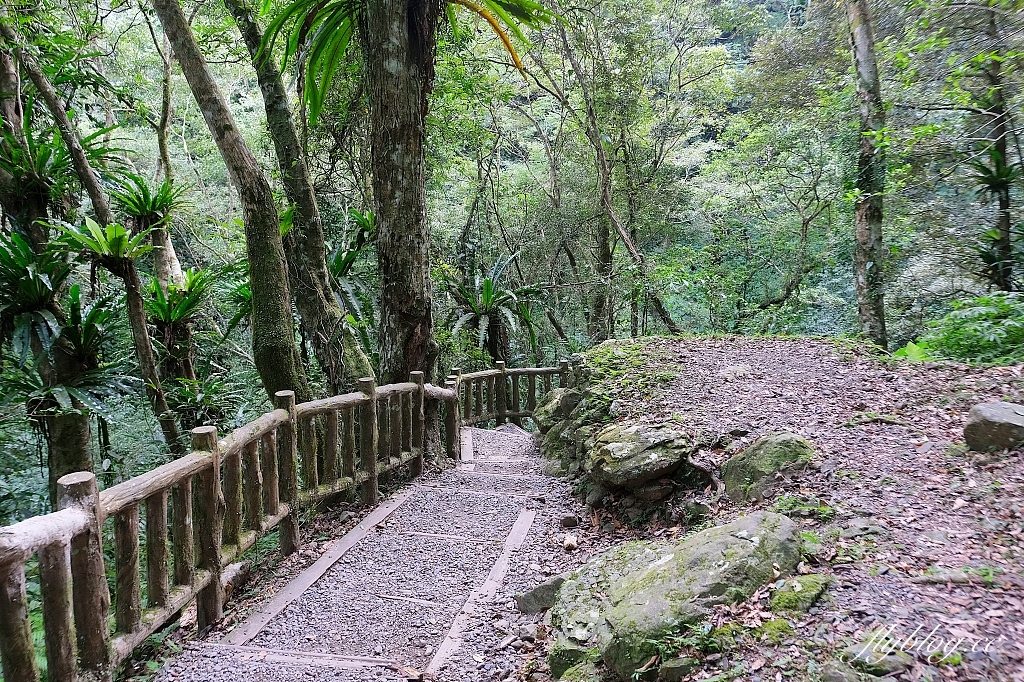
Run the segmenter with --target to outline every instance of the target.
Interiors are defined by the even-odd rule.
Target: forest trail
[[[422,478],[400,490],[329,547],[317,561],[265,601],[249,617],[219,638],[195,643],[162,670],[157,679],[205,682],[283,682],[324,678],[351,681],[404,680],[426,672],[440,679],[463,680],[466,674],[454,670],[477,669],[478,663],[464,644],[481,620],[481,611],[498,603],[508,613],[506,577],[510,568],[531,561],[527,541],[534,547],[545,545],[543,536],[560,522],[559,505],[549,500],[552,486],[561,487],[555,479],[543,475],[535,438],[518,427],[507,425],[491,431],[463,429],[463,460],[457,468]],[[488,675],[494,671],[494,658],[488,657]],[[483,624],[492,632],[490,617]]]
[[[964,451],[962,429],[970,405],[991,399],[1024,400],[1024,367],[975,368],[949,363],[884,363],[855,347],[818,339],[657,339],[647,348],[653,362],[674,367],[676,377],[652,392],[622,392],[618,414],[635,421],[672,422],[695,433],[734,434],[731,445],[705,448],[697,457],[717,469],[731,453],[767,433],[790,429],[808,438],[818,452],[813,465],[802,477],[785,482],[776,498],[755,506],[779,510],[782,503],[805,532],[806,569],[832,578],[827,596],[805,615],[770,614],[770,590],[762,590],[748,603],[721,609],[712,620],[754,627],[771,617],[787,617],[794,631],[783,642],[748,641],[722,656],[710,657],[688,679],[701,679],[739,667],[756,673],[721,678],[818,680],[820,668],[848,644],[882,628],[897,637],[926,635],[960,640],[961,665],[943,668],[944,677],[965,680],[1024,680],[1024,567],[1019,553],[1024,513],[1024,463],[1018,452],[993,457]],[[651,515],[630,498],[613,498],[601,509],[584,509],[567,479],[545,476],[534,437],[510,425],[494,430],[467,430],[474,444],[475,459],[407,486],[340,540],[292,587],[282,589],[221,639],[194,644],[161,671],[158,681],[405,680],[424,672],[443,682],[547,680],[542,617],[518,614],[513,595],[579,565],[612,544],[637,537],[680,537],[689,530],[674,499]],[[752,509],[712,499],[704,525],[724,523]],[[926,679],[925,657],[920,656],[906,679]],[[579,548],[569,553],[562,544],[568,532],[577,537]],[[566,517],[578,519],[580,527],[564,528]]]

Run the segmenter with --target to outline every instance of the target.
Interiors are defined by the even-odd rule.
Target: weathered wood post
[[[302,489],[308,491],[314,491],[319,486],[319,476],[316,446],[316,426],[314,417],[307,417],[298,422],[298,439],[299,457],[302,475]]]
[[[322,478],[325,483],[332,483],[339,477],[338,468],[339,445],[340,431],[339,427],[340,411],[331,410],[325,414],[326,427],[325,434],[324,459],[324,470]]]
[[[277,436],[276,431],[271,431],[262,437],[260,444],[261,456],[261,471],[263,475],[265,496],[264,501],[264,512],[272,517],[278,513],[280,505],[280,494],[279,471],[277,447]]]
[[[192,450],[211,453],[211,464],[197,475],[199,505],[195,511],[199,550],[199,567],[209,573],[209,582],[197,595],[197,626],[200,633],[220,620],[223,615],[224,592],[221,580],[221,545],[223,529],[223,515],[226,507],[220,484],[220,456],[216,426],[196,427],[192,432]]]
[[[259,441],[253,441],[244,447],[244,458],[243,483],[245,507],[245,527],[249,530],[260,531],[263,513],[263,479],[258,449]]]
[[[242,527],[243,498],[242,479],[242,452],[238,451],[224,458],[223,465],[223,493],[226,505],[223,527],[223,544],[237,547],[240,543]]]
[[[39,679],[39,672],[35,661],[31,627],[29,618],[24,565],[18,559],[8,565],[0,567],[0,659],[5,680],[13,680],[35,682]]]
[[[278,428],[277,439],[278,475],[279,481],[280,499],[290,506],[290,513],[281,521],[279,535],[281,552],[286,555],[294,553],[298,548],[299,540],[298,521],[297,438],[295,396],[294,391],[280,391],[275,394],[276,408],[285,410],[289,415],[289,420]]]
[[[71,566],[73,587],[74,619],[82,672],[101,682],[110,682],[112,675],[107,618],[110,606],[110,599],[103,558],[99,492],[95,475],[87,472],[76,472],[62,477],[57,481],[59,509],[74,507],[80,509],[92,519],[88,530],[75,537],[71,544]],[[16,680],[24,678],[5,675],[5,679]]]
[[[70,545],[62,540],[43,548],[39,553],[39,569],[43,608],[44,633],[47,665],[47,679],[74,682],[78,679],[75,645],[76,636],[73,615]]]
[[[130,633],[138,629],[141,621],[141,591],[139,537],[140,531],[139,506],[131,503],[114,517],[115,558],[115,627],[118,632]]]
[[[530,411],[531,417],[536,408],[537,395],[536,374],[532,373],[528,374],[527,405],[527,411]]]
[[[559,362],[559,386],[566,389],[569,385],[569,363],[566,359]]]
[[[168,495],[167,490],[161,490],[147,498],[145,503],[146,513],[146,544],[147,568],[148,605],[152,607],[161,606],[167,603],[170,589],[168,551],[167,545],[168,533],[167,517]]]
[[[192,485],[193,477],[186,477],[172,488],[172,548],[174,567],[174,583],[179,586],[192,585],[194,580],[195,558],[194,548],[193,501]]]
[[[473,379],[475,397],[474,404],[473,416],[478,417],[484,414],[486,410],[484,403],[484,397],[483,386],[486,379],[479,378]]]
[[[521,374],[511,374],[512,398],[512,403],[511,412],[517,415],[511,418],[512,423],[522,428],[522,417],[518,416],[521,411],[521,399],[520,390]]]
[[[447,403],[445,413],[446,454],[456,464],[459,460],[460,445],[459,440],[460,435],[459,430],[459,414],[457,395],[456,399]],[[446,381],[445,388],[455,391],[457,386],[455,375],[450,375]]]
[[[358,384],[359,390],[366,396],[366,400],[360,407],[360,468],[366,475],[361,489],[363,505],[371,506],[377,503],[379,494],[377,472],[378,429],[376,407],[376,384],[374,378],[360,378]]]
[[[496,366],[500,373],[496,378],[495,384],[496,424],[499,425],[504,424],[507,420],[507,370],[505,361],[497,361]]]
[[[410,381],[418,386],[411,396],[411,447],[416,454],[410,463],[410,473],[413,478],[420,476],[423,470],[424,456],[425,399],[425,382],[424,371],[412,371],[410,375]]]
[[[346,477],[353,478],[355,474],[356,436],[355,423],[355,412],[354,408],[350,407],[344,411],[344,444],[342,456],[342,476]]]

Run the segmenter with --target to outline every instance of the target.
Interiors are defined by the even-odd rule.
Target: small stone
[[[858,672],[845,663],[835,661],[827,663],[822,669],[821,674],[821,682],[861,682],[862,677]]]
[[[532,623],[521,626],[518,632],[519,639],[528,642],[532,642],[536,641],[538,632],[538,627],[536,623]]]
[[[578,539],[576,535],[572,534],[566,534],[563,540],[563,546],[566,551],[571,551],[577,549],[579,545]]]
[[[561,518],[560,524],[562,528],[576,528],[579,524],[579,518],[575,515],[566,515]]]
[[[555,602],[558,590],[565,581],[565,577],[560,575],[543,582],[527,592],[515,595],[515,603],[520,612],[525,614],[541,612],[551,608]]]
[[[970,411],[964,430],[965,440],[972,451],[986,452],[1012,449],[1024,442],[1024,405],[998,401],[975,405]]]

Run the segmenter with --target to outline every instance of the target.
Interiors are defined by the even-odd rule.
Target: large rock
[[[814,455],[814,450],[808,441],[796,434],[784,432],[769,435],[759,438],[741,452],[728,459],[722,467],[722,479],[729,497],[736,503],[761,499],[773,489],[776,473],[791,473],[805,467]]]
[[[532,416],[534,422],[542,434],[546,434],[550,429],[567,419],[573,410],[579,403],[583,395],[578,391],[568,388],[556,388],[540,397],[538,401]]]
[[[555,602],[557,591],[565,581],[565,576],[559,575],[546,581],[527,591],[513,596],[520,612],[528,614],[541,612],[551,608]]]
[[[558,661],[550,661],[552,669],[566,669],[567,651],[582,658],[585,652],[596,646],[606,664],[627,680],[657,653],[659,640],[705,618],[714,605],[741,601],[781,573],[792,572],[799,559],[800,542],[796,525],[787,517],[769,512],[759,512],[693,535],[678,544],[658,542],[628,542],[596,557],[571,575],[560,589],[550,615],[557,634]]]
[[[1015,448],[1024,442],[1024,405],[1005,402],[990,402],[976,405],[970,410],[968,420],[964,430],[965,439],[971,450],[985,452]]]
[[[669,427],[656,425],[627,424],[609,426],[599,432],[588,445],[584,469],[596,482],[612,487],[639,488],[652,481],[677,474],[683,477],[688,487],[696,489],[703,488],[713,480],[710,473],[691,463],[689,457],[696,449],[692,441],[683,434]]]

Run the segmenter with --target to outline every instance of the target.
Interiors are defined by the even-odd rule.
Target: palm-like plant
[[[10,339],[20,364],[25,365],[33,354],[33,340],[38,339],[43,351],[49,354],[60,331],[60,324],[54,313],[54,302],[60,295],[72,270],[66,258],[52,251],[37,254],[21,236],[15,233],[0,239],[0,346]]]
[[[508,361],[510,353],[509,330],[519,325],[526,328],[530,336],[531,345],[536,351],[536,336],[529,301],[540,293],[540,288],[531,286],[507,289],[502,286],[501,279],[507,268],[519,254],[515,254],[504,260],[498,258],[487,277],[476,276],[472,288],[467,286],[451,275],[443,275],[443,281],[449,293],[455,301],[453,333],[465,329],[475,329],[478,347],[486,348],[493,360]]]
[[[148,230],[131,235],[121,224],[112,224],[104,228],[87,216],[84,226],[59,225],[63,235],[60,241],[70,249],[82,252],[91,259],[95,260],[118,276],[124,277],[124,269],[128,263],[153,249],[147,244]]]
[[[133,219],[132,232],[137,234],[166,223],[173,210],[182,206],[188,187],[183,185],[175,185],[166,179],[157,188],[152,189],[143,177],[130,173],[124,175],[119,189],[110,192],[111,197],[123,213]]]
[[[296,55],[305,74],[303,95],[309,108],[310,119],[315,120],[323,108],[324,101],[365,8],[365,0],[294,0],[275,16],[268,27],[261,50],[266,55],[280,37],[285,34],[285,59]],[[554,15],[537,2],[530,0],[449,0],[443,3],[452,26],[457,26],[455,7],[461,7],[483,18],[500,39],[519,70],[523,71],[523,65],[508,33],[525,42],[520,25],[535,28],[551,20]],[[267,12],[271,1],[265,0],[262,11]]]
[[[190,324],[199,312],[210,293],[217,276],[213,271],[190,268],[183,273],[183,284],[168,284],[166,293],[156,278],[151,279],[147,287],[146,310],[158,330],[165,352],[162,363],[162,375],[166,378],[181,378],[195,382],[193,337]]]

